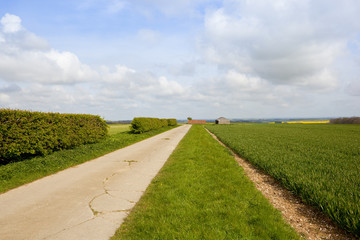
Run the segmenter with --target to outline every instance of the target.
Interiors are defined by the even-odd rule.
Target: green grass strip
[[[282,218],[280,212],[275,209],[255,187],[253,183],[245,176],[242,168],[238,165],[229,151],[214,140],[203,127],[194,125],[175,150],[159,173],[153,180],[143,196],[118,230],[112,239],[235,239],[300,239],[297,234]]]
[[[109,135],[113,135],[121,132],[125,132],[130,131],[130,126],[132,125],[128,124],[111,124],[109,129]]]
[[[166,131],[175,127],[165,127],[163,128],[151,131],[141,134],[133,134],[129,132],[122,132],[108,136],[108,137],[99,143],[83,145],[72,149],[64,150],[55,152],[49,155],[36,157],[22,161],[0,166],[0,193],[7,191],[11,189],[44,177],[73,166],[80,164],[116,150],[140,141]]]

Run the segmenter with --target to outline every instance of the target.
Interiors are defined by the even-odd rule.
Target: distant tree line
[[[347,118],[340,118],[332,119],[331,118],[330,123],[337,124],[360,124],[360,117],[351,117]]]

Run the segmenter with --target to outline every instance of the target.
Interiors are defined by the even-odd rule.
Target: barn
[[[226,118],[222,117],[221,117],[215,120],[216,125],[217,124],[230,124],[230,120]]]

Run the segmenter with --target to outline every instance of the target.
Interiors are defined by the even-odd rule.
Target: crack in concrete
[[[88,206],[91,211],[93,215],[93,217],[77,224],[63,229],[62,230],[43,238],[42,240],[47,240],[52,238],[55,236],[60,234],[64,232],[80,226],[99,217],[103,217],[108,214],[115,213],[129,213],[133,207],[133,206],[127,209],[116,210],[104,211],[100,211],[96,210],[93,206],[93,202],[100,197],[107,195],[113,198],[121,200],[126,201],[132,204],[134,204],[138,201],[134,201],[119,197],[112,194],[110,193],[113,192],[123,192],[125,193],[129,191],[117,190],[113,190],[107,189],[106,185],[110,180],[112,178],[117,175],[121,173],[122,172],[114,172],[109,176],[104,179],[102,183],[104,192],[95,196],[88,202]],[[132,163],[139,162],[136,160],[123,160],[123,162],[127,162],[129,167],[131,168]],[[134,190],[135,191],[130,191],[130,192],[140,193],[144,194],[144,191],[140,191]],[[167,140],[169,139],[165,139],[163,140]]]
[[[77,224],[63,229],[62,230],[50,235],[43,238],[41,239],[44,240],[50,239],[57,235],[62,233],[63,232],[70,230],[79,226],[95,219],[98,217],[105,216],[103,215],[114,213],[119,213],[124,212],[126,213],[131,211],[132,207],[128,209],[119,210],[105,211],[97,211],[92,205],[93,202],[98,198],[105,195],[108,195],[113,198],[118,198],[110,193],[111,190],[106,189],[106,183],[113,177],[120,173],[114,172],[111,176],[107,177],[103,180],[103,188],[104,192],[95,196],[89,201],[88,206],[91,211],[93,215],[93,217]],[[127,201],[130,203],[135,203],[137,202],[125,199],[121,199]]]
[[[95,215],[91,218],[77,224],[63,229],[57,232],[47,236],[41,239],[42,240],[46,240],[53,239],[55,236],[60,234],[64,232],[80,226],[89,222],[96,219],[98,217],[105,216],[103,215],[114,213],[128,213],[131,211],[131,207],[130,209],[121,210],[107,211],[101,212],[97,212],[97,214],[93,214]],[[93,209],[92,210],[93,212]]]
[[[107,195],[113,198],[126,201],[132,204],[135,203],[136,203],[136,201],[132,201],[124,198],[122,198],[115,196],[109,192],[115,192],[114,190],[110,190],[106,188],[106,184],[108,183],[110,179],[119,174],[121,174],[119,172],[115,172],[110,176],[105,178],[102,183],[104,192],[94,197],[89,201],[88,205],[94,216],[95,217],[102,214],[115,212],[130,211],[131,209],[120,210],[106,211],[97,211],[92,205],[93,202],[98,198],[102,196]],[[131,163],[132,162],[138,162],[134,160],[131,160],[127,162],[129,162],[129,167]],[[145,191],[130,191],[133,192],[139,192],[143,193]]]
[[[130,209],[119,210],[105,211],[100,214],[100,215],[104,215],[112,213],[117,213],[126,212],[130,212],[131,211],[131,207]]]
[[[77,224],[69,227],[67,228],[62,229],[62,230],[55,233],[47,236],[41,239],[42,240],[46,240],[51,239],[55,236],[62,233],[63,232],[64,232],[71,229],[79,226],[95,219],[96,218],[95,216],[92,218]]]
[[[106,187],[106,183],[113,177],[118,174],[120,173],[116,172],[114,173],[109,177],[107,177],[103,180],[102,185],[103,183],[103,188],[105,193],[111,196],[111,194],[110,194],[108,189]]]
[[[129,167],[130,166],[131,166],[132,163],[139,162],[136,160],[123,160],[123,162],[127,162]]]
[[[105,212],[99,211],[93,208],[92,203],[98,198],[104,195],[108,195],[112,197],[116,197],[109,193],[109,190],[106,189],[106,182],[110,181],[108,180],[110,179],[118,173],[114,172],[110,177],[106,177],[103,181],[103,185],[104,193],[102,193],[93,197],[93,198],[89,201],[88,206],[91,211],[93,215],[93,217],[77,224],[63,229],[60,231],[43,238],[41,239],[43,240],[50,239],[55,236],[62,233],[62,232],[70,230],[70,229],[75,228],[90,221],[91,221],[100,216],[103,215],[114,212],[127,212],[131,210],[131,209],[122,210],[106,211]]]
[[[103,213],[96,210],[92,207],[92,202],[99,197],[100,197],[107,194],[106,192],[103,193],[98,195],[94,197],[89,201],[88,205],[94,216],[95,218],[99,213]]]

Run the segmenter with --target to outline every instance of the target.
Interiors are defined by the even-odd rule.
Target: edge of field
[[[238,159],[239,164],[243,165],[245,170],[248,170],[249,177],[254,179],[255,185],[262,191],[264,195],[268,197],[278,209],[282,210],[283,214],[288,215],[288,221],[294,223],[294,227],[298,226],[301,231],[308,235],[314,234],[315,236],[308,238],[311,239],[344,239],[358,239],[354,234],[341,228],[339,224],[329,218],[328,214],[322,211],[315,204],[315,206],[310,203],[306,203],[297,195],[291,191],[287,190],[283,183],[273,177],[263,169],[258,166],[240,155],[235,154],[237,151],[232,149],[231,147],[222,142],[231,152],[232,150]],[[279,198],[285,197],[290,205],[293,205],[293,209],[288,209],[284,204],[280,204],[276,202]],[[251,143],[257,149],[264,154],[270,149],[267,148],[263,151],[256,147],[256,143]],[[245,139],[243,135],[241,139]],[[230,143],[226,139],[225,142]],[[233,133],[234,130],[229,132]],[[302,124],[298,126],[303,126]],[[219,137],[219,142],[221,142]]]
[[[340,228],[322,212],[316,208],[305,203],[297,196],[283,186],[275,179],[264,171],[259,169],[250,162],[241,157],[219,139],[212,132],[207,129],[208,132],[222,145],[228,149],[232,153],[239,164],[244,170],[247,177],[253,182],[255,186],[269,201],[273,206],[281,212],[283,217],[301,236],[305,236],[308,239],[323,239],[346,240],[357,240],[352,234],[347,232]]]

